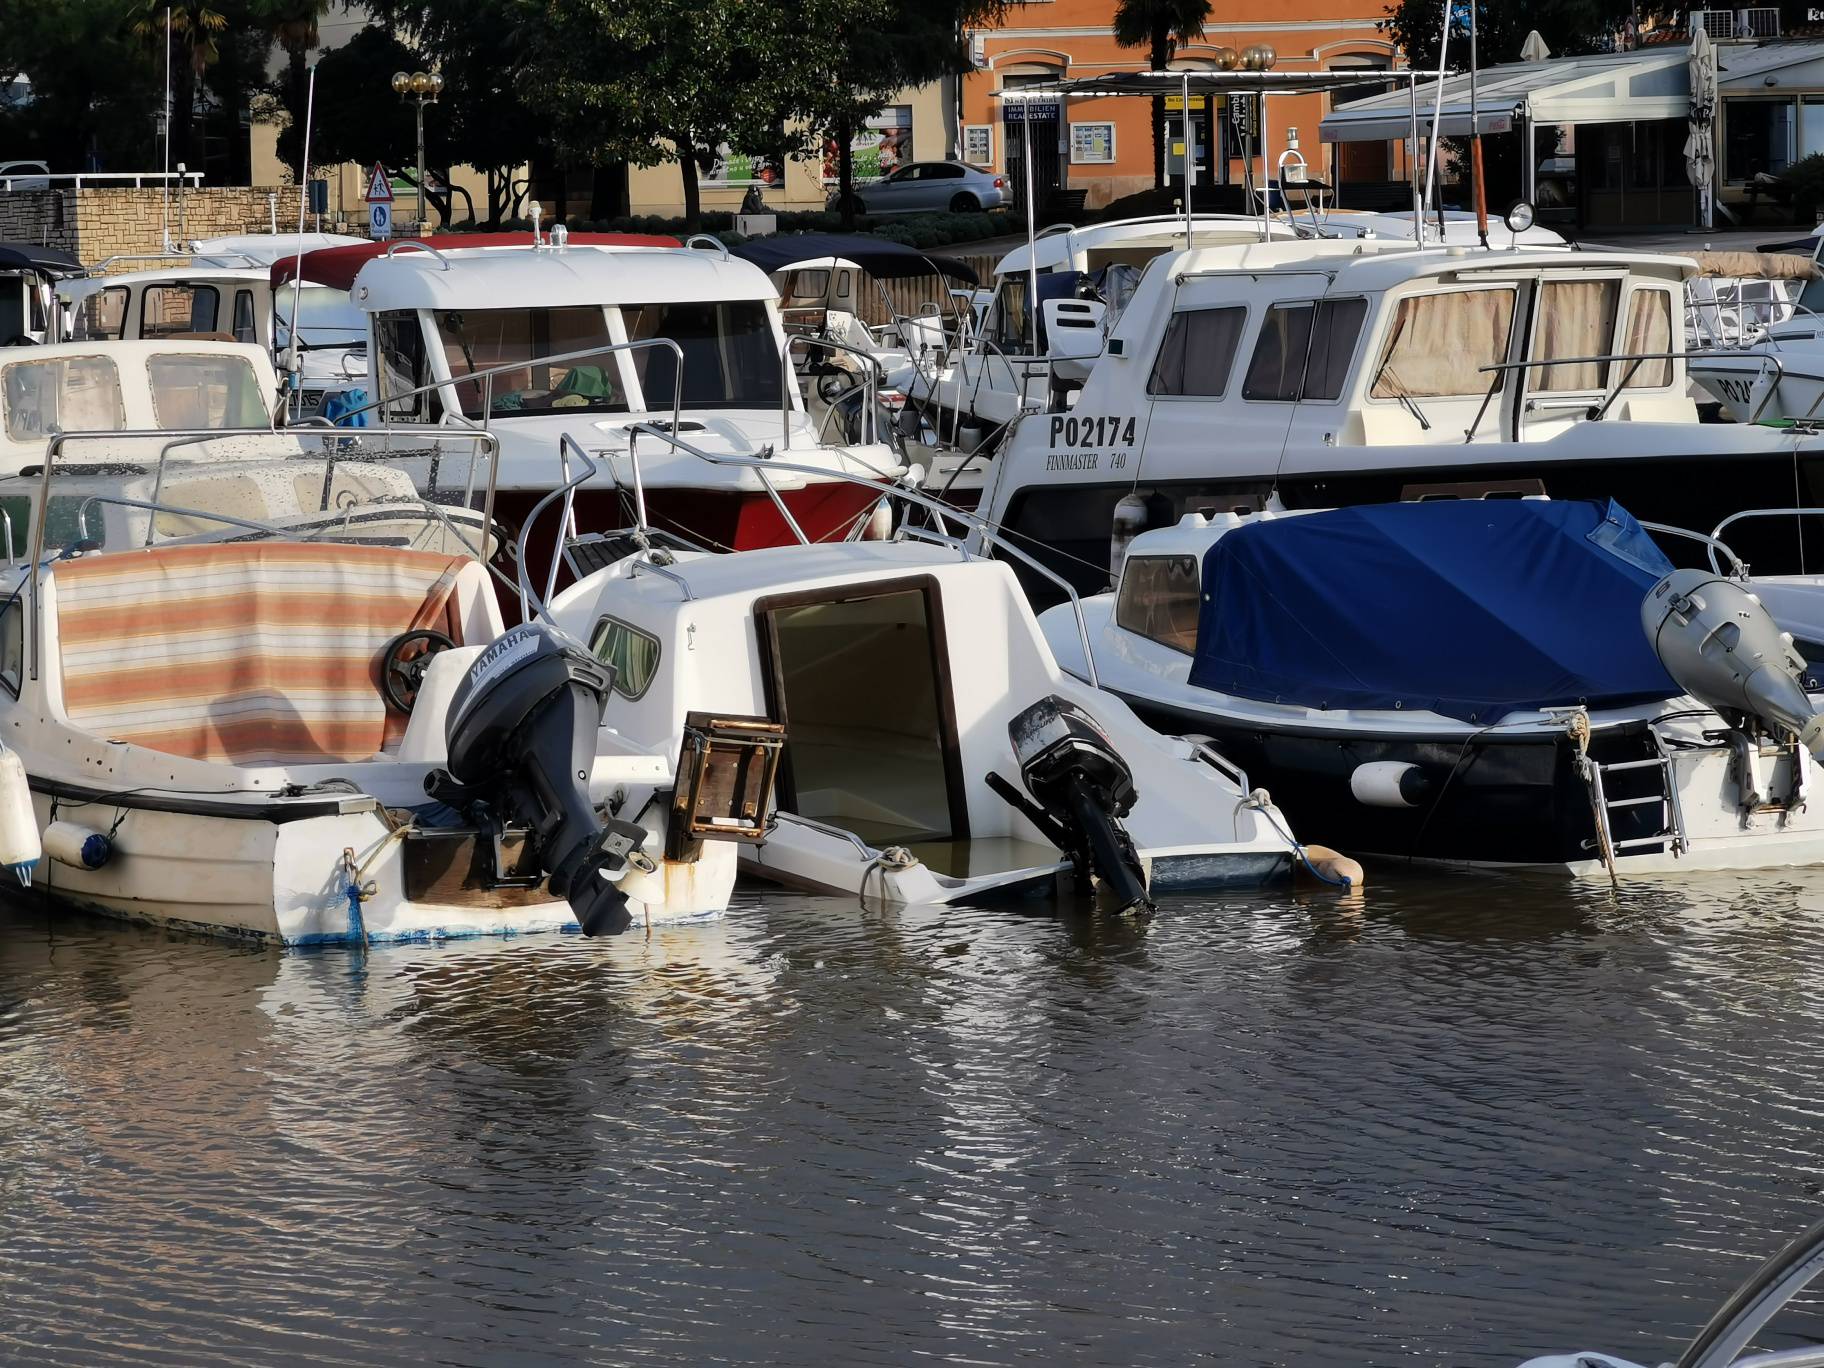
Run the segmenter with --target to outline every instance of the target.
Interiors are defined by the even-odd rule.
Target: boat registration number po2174
[[[1136,438],[1136,417],[1119,415],[1099,416],[1054,415],[1050,418],[1048,444],[1053,453],[1047,457],[1047,470],[1094,470],[1099,467],[1101,453],[1097,451],[1073,451],[1069,449],[1088,447],[1131,446]],[[1111,453],[1110,468],[1120,468],[1126,464],[1126,451]],[[1061,447],[1070,454],[1058,454]]]

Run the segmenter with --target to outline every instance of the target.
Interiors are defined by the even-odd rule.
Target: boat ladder
[[[1592,808],[1598,828],[1597,846],[1607,860],[1627,850],[1645,846],[1668,846],[1675,856],[1688,850],[1687,833],[1677,791],[1677,779],[1672,755],[1655,729],[1652,733],[1657,754],[1654,758],[1604,764],[1585,756],[1586,778],[1592,790]],[[1658,833],[1619,840],[1614,838],[1611,814],[1619,809],[1659,805]],[[1608,796],[1605,778],[1619,773],[1655,770],[1659,781],[1659,792],[1636,797],[1612,798]]]

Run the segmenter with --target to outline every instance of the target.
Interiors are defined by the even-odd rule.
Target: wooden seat
[[[165,546],[83,558],[58,565],[44,582],[45,639],[59,668],[49,688],[71,723],[98,735],[189,758],[245,765],[369,760],[396,748],[407,719],[385,703],[378,671],[387,644],[403,632],[429,627],[462,642],[487,640],[501,629],[484,569],[470,559],[381,547],[293,543]]]

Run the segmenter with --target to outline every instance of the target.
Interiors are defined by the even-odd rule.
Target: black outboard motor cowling
[[[603,874],[620,872],[648,834],[635,824],[598,818],[587,791],[596,750],[596,735],[614,677],[612,670],[577,643],[545,625],[533,622],[513,629],[478,657],[453,695],[446,729],[449,772],[426,781],[433,795],[490,820],[518,821],[531,829],[551,892],[568,900],[585,935],[619,934],[631,923],[626,897]]]
[[[1086,713],[1064,699],[1052,695],[1026,709],[1009,723],[1009,734],[1025,786],[1049,822],[1051,836],[1070,857],[1078,871],[1099,877],[1121,910],[1150,909],[1142,863],[1121,821],[1133,808],[1137,796],[1129,767]]]

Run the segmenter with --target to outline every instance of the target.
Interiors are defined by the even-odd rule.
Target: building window
[[[1246,308],[1232,306],[1220,308],[1182,311],[1173,315],[1158,355],[1147,388],[1149,394],[1223,398],[1246,319]]]
[[[853,133],[851,140],[852,175],[856,183],[882,178],[912,160],[913,136],[912,106],[894,104],[867,120],[864,126]],[[838,180],[838,149],[834,139],[825,139],[822,177],[827,184]]]
[[[963,132],[963,161],[989,169],[993,164],[993,125],[965,125]]]
[[[1071,123],[1070,128],[1071,160],[1073,164],[1109,164],[1116,161],[1114,123],[1098,122],[1094,123]]]
[[[1793,161],[1794,106],[1790,98],[1756,98],[1728,99],[1723,105],[1725,118],[1724,177],[1729,182],[1745,182],[1760,173],[1777,174]]]

